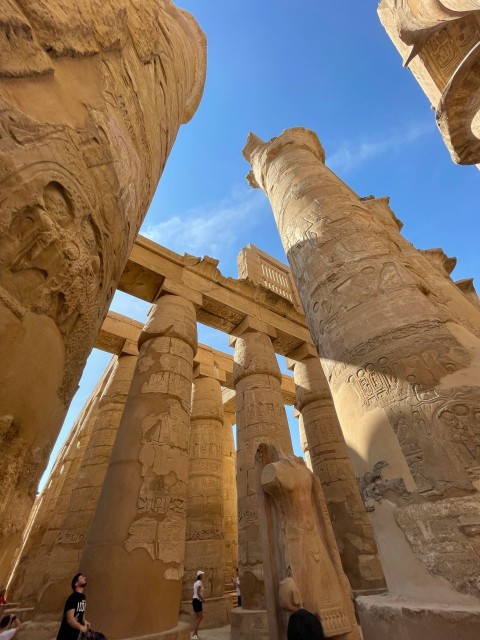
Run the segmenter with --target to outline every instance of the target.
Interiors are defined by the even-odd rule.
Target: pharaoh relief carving
[[[205,38],[193,18],[167,0],[146,0],[136,4],[123,0],[73,3],[63,0],[6,0],[0,10],[0,337],[0,415],[10,415],[26,450],[40,451],[38,463],[25,484],[24,495],[9,493],[16,504],[25,498],[25,511],[4,512],[1,519],[14,518],[18,532],[24,527],[35,487],[114,292],[135,237],[150,202],[180,125],[192,118],[201,97],[205,73]]]

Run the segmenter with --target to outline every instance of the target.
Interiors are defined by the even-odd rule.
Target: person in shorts
[[[205,572],[201,571],[197,571],[196,580],[193,587],[193,592],[192,605],[194,613],[194,628],[192,636],[192,640],[199,640],[198,631],[199,626],[201,621],[203,617],[203,603],[204,599],[203,594],[203,585],[202,580]]]

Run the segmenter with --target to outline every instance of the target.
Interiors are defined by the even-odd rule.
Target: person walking
[[[238,567],[236,569],[236,576],[232,581],[233,585],[236,590],[237,600],[237,607],[242,607],[241,596],[240,581]]]
[[[194,613],[194,628],[192,636],[192,640],[199,640],[198,631],[200,623],[203,618],[203,603],[204,599],[203,594],[203,586],[202,579],[203,581],[204,572],[200,570],[197,571],[196,580],[193,587],[193,594],[192,605]]]
[[[57,640],[77,640],[80,632],[86,633],[91,625],[85,620],[86,600],[84,589],[87,584],[87,577],[78,572],[71,581],[72,593],[66,600],[61,624],[57,636]]]

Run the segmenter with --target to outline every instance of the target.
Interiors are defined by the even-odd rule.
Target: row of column
[[[216,367],[213,355],[194,368],[193,360],[197,346],[196,311],[193,303],[178,296],[165,295],[153,306],[139,341],[139,356],[123,354],[110,365],[60,459],[64,469],[72,450],[77,464],[71,466],[61,508],[58,498],[40,512],[13,582],[15,597],[35,605],[36,619],[55,619],[72,574],[79,568],[89,577],[89,617],[113,639],[174,632],[180,638],[188,632],[178,621],[179,609],[190,612],[191,589],[197,570],[205,570],[204,585],[211,627],[228,622],[228,606],[223,593],[239,565],[244,606],[232,615],[233,637],[249,638],[252,634],[267,637],[262,547],[259,532],[255,455],[260,444],[272,444],[284,456],[294,455],[281,387],[281,376],[269,328],[251,318],[244,322],[235,339],[234,380],[236,393],[237,465],[232,428],[236,416],[223,413],[221,392],[222,374]],[[371,527],[362,503],[328,389],[316,353],[296,353],[292,362],[306,451],[310,454],[314,471],[322,479],[345,572],[356,590],[384,587]],[[62,491],[54,469],[51,485],[57,493]],[[125,598],[125,584],[134,597]],[[237,534],[237,490],[238,494],[238,539]]]

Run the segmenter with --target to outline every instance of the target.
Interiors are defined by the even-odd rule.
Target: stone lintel
[[[133,355],[138,355],[137,342],[144,324],[117,313],[110,311],[103,324],[95,345],[96,348],[118,355],[122,353]],[[207,345],[199,344],[194,360],[195,365],[202,364],[216,367],[221,373],[222,386],[232,395],[231,404],[235,412],[235,393],[233,389],[233,357],[229,354],[215,349]],[[292,377],[282,374],[281,388],[285,404],[292,406],[295,402],[295,385]]]
[[[293,370],[295,363],[303,360],[310,357],[317,357],[318,359],[318,354],[314,345],[310,342],[304,342],[301,346],[287,354],[286,358],[287,366],[288,370]]]
[[[158,296],[169,294],[176,295],[184,298],[192,302],[197,309],[202,308],[203,298],[200,292],[196,291],[185,285],[169,278],[165,278],[159,289]]]
[[[271,290],[246,280],[225,277],[218,269],[217,262],[208,257],[182,256],[161,246],[139,235],[136,240],[118,287],[122,291],[152,303],[162,290],[165,279],[174,282],[202,295],[202,305],[198,308],[198,301],[191,300],[197,307],[197,320],[201,323],[230,334],[242,321],[246,316],[253,316],[275,329],[277,335],[272,339],[275,352],[285,355],[305,342],[311,341],[310,333],[307,327],[303,310],[297,310],[290,301],[279,295],[273,295]],[[180,289],[172,292],[180,294]]]

